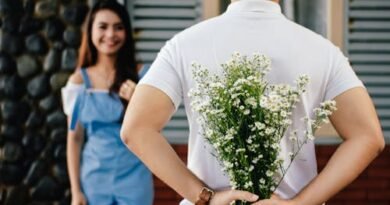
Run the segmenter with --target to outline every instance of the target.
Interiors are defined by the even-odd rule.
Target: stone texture
[[[38,128],[42,126],[45,120],[45,115],[40,112],[36,110],[32,111],[27,119],[26,124],[25,123],[26,128]]]
[[[56,15],[58,11],[59,2],[56,0],[44,0],[38,2],[35,7],[35,14],[41,18],[45,18]]]
[[[65,26],[61,19],[57,18],[49,18],[45,23],[45,32],[48,39],[53,40],[62,40],[63,33],[65,28]]]
[[[23,42],[20,36],[16,34],[12,34],[5,32],[1,31],[0,34],[0,49],[12,55],[19,55],[23,50]]]
[[[69,184],[68,176],[67,167],[65,162],[61,163],[56,163],[53,168],[53,175],[55,178],[60,184],[64,186],[68,186]]]
[[[57,108],[60,104],[58,100],[58,97],[54,95],[50,95],[46,97],[39,102],[39,106],[41,109],[42,110],[46,112],[50,112]]]
[[[23,135],[23,130],[20,126],[11,124],[3,124],[1,127],[1,137],[5,139],[8,142],[15,142],[19,143]]]
[[[0,13],[4,15],[13,14],[19,14],[23,12],[22,0],[0,0]]]
[[[22,168],[20,165],[13,163],[9,163],[0,161],[0,183],[2,183],[6,185],[15,185],[20,183],[23,177],[24,173]]]
[[[29,77],[39,72],[40,69],[37,60],[31,55],[21,55],[17,60],[17,70],[20,77],[25,78]]]
[[[32,190],[32,198],[36,200],[41,201],[57,200],[61,198],[63,194],[63,191],[57,182],[50,176],[44,176],[39,182],[36,187],[35,186]]]
[[[6,139],[2,136],[0,134],[0,147],[3,147],[6,141]],[[0,157],[1,159],[1,155]]]
[[[20,205],[27,204],[29,199],[29,187],[28,187],[24,185],[20,185],[15,187],[10,188],[9,193],[5,202],[5,205]]]
[[[73,1],[71,0],[62,0],[61,2],[63,5],[67,6]]]
[[[51,139],[53,143],[60,144],[64,144],[66,143],[67,131],[65,128],[56,128],[53,130],[52,131],[50,135],[50,139]]]
[[[15,125],[19,125],[25,122],[29,113],[30,109],[28,103],[24,101],[20,102],[16,101],[4,100],[1,104],[1,111],[2,121],[3,123],[7,123]]]
[[[40,155],[45,159],[48,160],[52,161],[54,157],[55,145],[55,143],[51,141],[50,141],[48,142],[47,142],[45,146]]]
[[[60,162],[66,162],[66,149],[65,144],[57,144],[54,151],[54,159]]]
[[[66,190],[64,196],[65,194],[64,198],[59,201],[59,205],[67,205],[71,204],[71,198],[70,194],[71,195],[69,190],[70,189]]]
[[[25,179],[24,183],[30,186],[32,186],[36,184],[47,172],[49,166],[47,162],[48,161],[46,161],[42,159],[38,159],[37,161],[34,161],[29,170]]]
[[[0,119],[0,205],[12,204],[23,205],[51,205],[55,204],[64,205],[70,204],[69,180],[66,165],[66,140],[67,134],[66,117],[63,113],[60,100],[60,90],[66,83],[70,75],[76,67],[78,50],[81,40],[80,26],[84,20],[88,10],[86,0],[0,0]]]
[[[61,65],[61,51],[57,49],[53,48],[52,48],[46,56],[43,67],[46,72],[53,72],[60,69]]]
[[[67,119],[65,115],[62,110],[57,110],[47,116],[46,120],[46,124],[50,127],[56,128],[57,127],[65,127],[67,122]]]
[[[61,50],[61,52],[64,48],[65,50],[65,43],[62,41],[57,41],[53,43],[52,47],[58,50]],[[62,36],[62,33],[61,34]]]
[[[11,74],[15,72],[16,70],[16,63],[12,56],[11,57],[8,53],[2,52],[0,50],[0,74]]]
[[[63,51],[62,55],[61,68],[65,70],[74,70],[76,66],[77,60],[77,50],[73,48],[67,48]]]
[[[66,22],[67,22],[73,25],[80,26],[83,22],[85,18],[88,11],[88,6],[83,3],[75,3],[77,4],[70,5],[66,7],[64,11],[62,16]]]
[[[48,75],[42,74],[33,78],[33,79],[28,82],[27,86],[27,90],[29,95],[34,98],[42,98],[46,96],[50,91],[50,89],[49,80],[47,76]]]
[[[78,48],[80,46],[82,35],[81,36],[81,31],[78,29],[73,28],[69,28],[65,30],[63,37],[64,41],[71,47]]]
[[[5,188],[0,188],[0,204],[3,204],[7,196],[7,192]],[[1,172],[0,175],[0,183],[2,181],[1,178]]]
[[[42,28],[43,27],[43,23],[40,19],[34,18],[30,16],[25,16],[21,21],[19,28],[19,33],[24,34],[22,35],[27,35],[39,32]]]
[[[6,142],[3,148],[2,149],[2,154],[1,152],[2,157],[5,162],[16,162],[22,159],[23,153],[22,148],[19,144],[12,142]]]
[[[35,0],[25,0],[24,3],[24,7],[25,15],[28,16],[33,16],[35,8]]]
[[[25,86],[23,81],[19,76],[15,75],[10,75],[12,76],[3,76],[0,80],[0,92],[1,96],[3,96],[7,98],[16,100],[21,98],[25,93]]]
[[[38,34],[32,34],[28,36],[27,37],[25,41],[25,45],[28,51],[29,52],[33,54],[42,55],[46,53],[48,49],[48,45],[45,39],[42,35]]]
[[[15,15],[8,15],[4,17],[3,20],[1,28],[4,31],[11,34],[16,34],[18,32],[18,28],[20,17],[19,17]]]
[[[58,91],[63,87],[65,86],[70,75],[70,73],[55,73],[55,74],[51,76],[50,80],[50,84],[53,91]]]
[[[28,156],[32,157],[36,156],[42,151],[45,146],[46,142],[46,139],[40,134],[36,132],[30,131],[27,132],[29,133],[26,133],[22,140],[22,145],[24,149],[25,154]]]

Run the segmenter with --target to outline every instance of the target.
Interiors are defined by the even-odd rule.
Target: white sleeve
[[[177,44],[174,38],[172,40],[168,41],[165,45],[160,51],[157,57],[145,75],[138,84],[144,84],[152,86],[160,90],[166,94],[171,100],[176,109],[178,108],[181,102],[183,96],[182,91],[182,85],[179,71],[181,70],[179,60],[180,62],[180,57]]]
[[[84,86],[83,84],[77,84],[69,82],[68,82],[65,87],[61,89],[62,101],[64,113],[68,116],[71,116],[73,112],[74,107],[78,94],[83,90]]]
[[[339,48],[335,47],[333,58],[334,58],[333,64],[331,66],[331,70],[328,83],[327,84],[325,96],[325,100],[330,100],[335,98],[335,97],[348,90],[355,87],[364,87],[362,82],[357,76],[350,64],[349,60],[342,53]]]

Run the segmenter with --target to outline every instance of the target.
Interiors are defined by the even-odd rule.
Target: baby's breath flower
[[[270,177],[275,173],[273,171],[267,170],[266,172],[266,176]]]
[[[285,160],[290,164],[307,141],[314,139],[313,133],[322,123],[327,122],[329,117],[336,108],[335,101],[326,101],[320,104],[320,107],[314,110],[315,119],[305,117],[303,122],[306,126],[306,130],[302,131],[303,135],[298,137],[298,131],[294,130],[287,134],[293,149],[283,153],[279,142],[292,124],[291,117],[293,111],[306,89],[309,82],[309,76],[303,74],[296,79],[295,85],[283,84],[273,84],[268,82],[265,76],[271,69],[271,59],[265,55],[255,54],[251,57],[244,56],[235,51],[230,60],[221,65],[222,71],[219,75],[210,73],[209,69],[196,62],[192,63],[192,75],[196,85],[187,93],[191,100],[190,106],[196,119],[203,131],[202,135],[212,146],[215,150],[215,154],[221,163],[224,171],[230,179],[231,188],[253,192],[255,187],[260,190],[259,196],[268,199],[288,171],[283,167]],[[287,152],[286,156],[281,155]]]

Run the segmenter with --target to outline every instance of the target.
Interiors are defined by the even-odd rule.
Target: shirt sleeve
[[[363,83],[358,77],[351,66],[349,60],[342,53],[339,48],[335,47],[334,54],[334,60],[331,66],[331,70],[329,78],[326,89],[325,98],[324,100],[330,100],[335,98],[335,97],[348,90],[355,87],[364,87]]]
[[[63,110],[65,114],[69,117],[72,115],[76,101],[77,97],[82,90],[83,89],[83,85],[81,84],[77,84],[69,82],[68,82],[65,87],[61,89],[62,98]]]
[[[143,77],[139,83],[140,84],[149,85],[154,87],[160,90],[166,94],[171,100],[176,110],[179,106],[183,97],[182,92],[182,85],[180,75],[180,63],[178,63],[180,60],[177,43],[173,38],[172,40],[168,41],[165,45],[160,51],[157,57],[150,67],[147,73]]]

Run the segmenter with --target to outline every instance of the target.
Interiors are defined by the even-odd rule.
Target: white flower
[[[251,181],[247,181],[246,183],[245,181],[244,187],[248,189],[252,187],[253,186],[253,182]]]
[[[255,122],[255,127],[259,130],[263,130],[265,128],[265,124],[264,124],[260,122]]]
[[[271,127],[269,127],[265,129],[265,134],[270,135],[274,133],[275,131],[275,129]]]
[[[224,161],[224,166],[229,169],[229,168],[233,168],[234,167],[233,163],[232,163],[228,161]]]
[[[195,84],[188,94],[191,100],[190,105],[202,131],[202,135],[212,146],[215,150],[215,155],[223,166],[223,170],[229,176],[232,189],[242,188],[250,190],[255,186],[261,189],[274,191],[277,184],[277,180],[282,179],[287,170],[284,163],[284,158],[289,157],[287,162],[291,163],[298,154],[303,145],[314,138],[313,134],[322,122],[327,122],[328,118],[336,108],[334,101],[324,102],[314,111],[315,116],[312,120],[307,117],[304,121],[307,129],[300,132],[305,134],[298,137],[298,130],[293,130],[291,116],[309,82],[309,77],[305,75],[298,76],[295,87],[288,84],[273,84],[268,82],[265,76],[271,68],[271,59],[265,55],[255,54],[251,57],[244,56],[236,52],[229,61],[221,65],[222,73],[213,75],[209,73],[209,69],[197,63],[192,63],[193,69],[192,73]],[[289,138],[292,145],[292,149],[282,153],[280,142],[284,136]],[[259,173],[264,173],[259,177],[259,181],[252,181],[251,176]],[[289,135],[283,132],[292,129]]]

